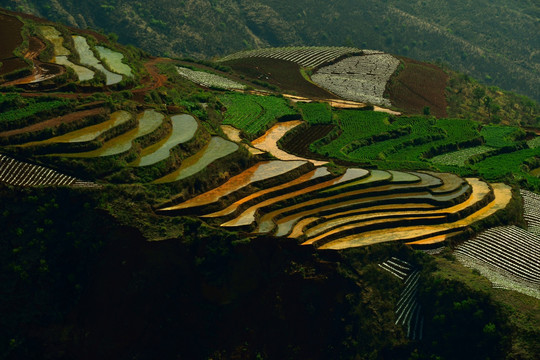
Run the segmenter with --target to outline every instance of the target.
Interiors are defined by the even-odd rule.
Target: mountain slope
[[[180,56],[219,56],[248,47],[295,45],[352,45],[365,48],[374,48],[415,58],[449,63],[452,67],[471,74],[488,84],[523,93],[539,101],[540,58],[539,21],[540,7],[534,1],[526,0],[515,2],[481,0],[477,1],[458,0],[451,3],[394,0],[382,2],[373,0],[329,2],[319,0],[290,2],[271,0],[265,2],[240,0],[191,0],[179,2],[167,0],[157,0],[151,3],[121,0],[75,2],[71,0],[57,0],[46,3],[30,0],[0,0],[0,6],[27,11],[72,25],[104,29],[118,33],[122,42],[135,44],[150,52]]]

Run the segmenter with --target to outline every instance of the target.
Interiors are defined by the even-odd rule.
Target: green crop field
[[[312,144],[311,150],[326,155],[345,160],[353,161],[370,162],[383,160],[393,162],[415,162],[422,161],[426,153],[447,146],[455,146],[467,142],[480,141],[476,123],[470,120],[456,119],[438,119],[420,116],[414,117],[402,117],[392,120],[387,113],[352,110],[343,110],[334,112],[334,122],[342,130],[338,137],[335,133]]]
[[[296,111],[290,107],[285,99],[272,96],[262,96],[238,94],[225,94],[219,98],[227,108],[224,117],[223,124],[230,125],[242,130],[248,134],[256,134],[265,129],[272,122],[281,117],[289,115],[297,115]]]
[[[312,124],[332,124],[332,113],[331,109],[329,105],[325,103],[298,103],[297,106],[301,113],[303,118],[307,123]]]
[[[510,146],[514,144],[513,137],[519,130],[518,128],[509,126],[496,126],[493,125],[489,126],[484,126],[480,132],[485,141],[486,146],[497,147],[501,147]]]
[[[356,144],[373,136],[389,130],[393,128],[388,119],[388,114],[379,112],[350,110],[344,110],[333,113],[337,116],[333,121],[338,125],[342,132],[337,139],[331,141],[327,140],[332,136],[332,132],[326,137],[314,143],[310,147],[311,150],[318,153],[344,159],[348,158],[342,151],[343,148],[351,144]]]
[[[512,176],[517,179],[525,181],[530,185],[536,187],[540,186],[540,179],[539,179],[528,174],[528,168],[524,166],[524,163],[529,160],[540,157],[540,148],[533,149],[525,149],[509,153],[500,154],[495,156],[489,157],[473,165],[472,168],[478,171],[481,176],[488,180],[501,180],[508,176]]]
[[[35,116],[41,113],[47,113],[53,110],[69,104],[69,102],[64,100],[44,101],[36,101],[32,100],[27,102],[23,107],[18,107],[10,106],[9,110],[0,112],[0,128],[8,127],[16,123]],[[17,100],[16,97],[5,101],[0,100],[0,106]]]

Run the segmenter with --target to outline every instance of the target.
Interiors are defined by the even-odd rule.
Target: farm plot
[[[9,34],[9,36],[2,36],[2,40],[0,44],[0,76],[22,69],[28,66],[24,60],[15,56],[14,51],[23,43],[23,38],[21,34],[23,23],[13,16],[9,16],[4,14],[0,14],[0,34]]]
[[[140,159],[136,162],[136,166],[146,166],[151,165],[166,159],[170,156],[170,150],[179,144],[184,143],[192,139],[196,132],[198,127],[198,122],[190,115],[185,114],[181,115],[176,115],[171,117],[172,123],[172,132],[164,139],[156,144],[142,150],[140,155]]]
[[[95,150],[87,152],[70,154],[62,154],[56,156],[77,157],[89,158],[94,157],[100,157],[116,155],[124,153],[128,151],[132,148],[132,142],[137,139],[154,132],[162,124],[165,117],[164,115],[154,110],[147,110],[137,116],[137,127],[131,130],[111,139],[106,142],[99,148]]]
[[[0,129],[5,130],[22,127],[34,122],[41,117],[61,108],[66,108],[70,103],[68,100],[36,100],[32,99],[28,100],[22,100],[18,95],[10,100],[14,100],[14,105],[8,104],[10,96],[0,95],[0,106],[2,106],[2,110],[0,113]],[[20,101],[20,105],[16,104]]]
[[[53,60],[54,63],[68,67],[72,69],[77,74],[79,81],[84,81],[93,79],[95,72],[87,68],[73,63],[68,58],[71,54],[70,50],[64,47],[64,39],[62,35],[56,28],[46,25],[48,26],[39,26],[40,31],[44,37],[52,43],[54,47],[54,54],[55,56]]]
[[[179,169],[174,172],[154,181],[154,183],[164,183],[178,181],[196,174],[204,169],[209,165],[215,161],[233,153],[238,149],[238,144],[225,140],[220,137],[212,137],[208,144],[199,152],[191,157],[185,159]]]
[[[501,126],[489,125],[482,128],[480,132],[485,141],[486,146],[498,148],[513,145],[514,141],[513,137],[519,130],[518,128],[510,126]]]
[[[262,136],[251,143],[256,148],[269,153],[278,159],[283,160],[306,160],[312,162],[316,167],[327,163],[327,161],[322,161],[306,159],[290,154],[279,148],[277,144],[282,137],[289,131],[302,124],[302,121],[296,120],[287,122],[277,123]]]
[[[373,54],[375,55],[357,56],[349,57],[340,61],[335,64],[320,68],[316,73],[312,75],[312,79],[316,84],[345,99],[369,103],[378,105],[391,106],[390,100],[383,98],[383,96],[387,83],[399,64],[399,60],[388,54]]]
[[[262,154],[265,152],[260,150],[248,145],[249,144],[242,143],[241,131],[232,126],[228,125],[221,125],[221,128],[226,136],[231,140],[237,143],[238,143],[249,151],[252,155],[257,155]]]
[[[252,184],[265,180],[277,177],[297,169],[301,166],[306,164],[306,162],[300,161],[281,161],[277,160],[275,161],[261,162],[246,170],[240,174],[231,178],[224,184],[216,188],[177,205],[162,209],[165,211],[192,208],[208,205],[216,202],[220,199],[226,196],[242,189]]]
[[[430,161],[437,164],[446,165],[465,166],[467,161],[472,157],[478,155],[485,154],[495,149],[487,146],[478,146],[476,147],[468,148],[460,150],[439,155],[434,157],[430,159]]]
[[[320,154],[318,154],[310,150],[310,145],[326,136],[334,129],[335,125],[313,125],[302,131],[300,131],[287,138],[286,141],[281,143],[282,149],[288,153],[296,155],[304,158],[317,159],[323,160]]]
[[[354,146],[378,134],[387,132],[397,128],[388,122],[389,115],[381,112],[350,110],[342,110],[335,112],[337,118],[336,122],[341,132],[336,139],[333,132],[318,141],[314,142],[310,147],[311,150],[324,156],[329,156],[349,160],[347,156],[342,152],[342,148]]]
[[[419,281],[419,271],[414,269],[411,264],[398,258],[393,257],[378,265],[383,269],[389,272],[393,275],[402,280],[405,286],[396,305],[395,313],[396,317],[395,325],[399,324],[407,328],[407,337],[413,340],[422,340],[424,318],[421,310],[421,306],[418,302],[417,297]]]
[[[335,96],[318,86],[310,82],[304,69],[298,64],[288,61],[277,59],[257,57],[259,58],[250,57],[229,61],[223,64],[231,67],[235,73],[247,80],[251,80],[253,84],[258,87],[270,87],[266,84],[272,85],[278,88],[283,92],[287,92],[297,94],[307,98],[329,99]]]
[[[223,62],[239,59],[254,57],[268,58],[284,60],[293,62],[305,67],[316,67],[335,60],[345,55],[362,54],[365,52],[371,52],[368,50],[361,50],[356,48],[346,47],[284,47],[280,48],[270,48],[239,52],[226,56],[218,61]]]
[[[133,115],[126,111],[117,111],[112,113],[109,119],[101,123],[83,128],[55,137],[54,137],[41,141],[27,143],[21,146],[27,147],[32,146],[39,146],[54,143],[77,143],[93,141],[106,132],[131,120]]]
[[[484,178],[492,180],[500,179],[506,177],[514,177],[526,179],[528,183],[532,185],[540,183],[538,179],[528,174],[527,169],[523,167],[524,162],[535,157],[540,157],[540,148],[536,148],[534,149],[525,149],[513,152],[501,154],[489,157],[471,166],[471,167],[479,172]]]
[[[523,199],[524,207],[524,219],[527,223],[529,231],[538,235],[540,235],[540,195],[527,190],[521,189],[520,193]]]
[[[96,49],[100,58],[110,70],[111,70],[115,73],[123,75],[127,77],[132,77],[132,71],[129,65],[123,63],[124,54],[114,51],[108,48],[100,46],[96,46]]]
[[[75,48],[79,56],[81,64],[89,66],[99,71],[105,75],[106,79],[106,85],[113,85],[118,83],[122,80],[122,76],[114,73],[107,70],[95,56],[87,42],[86,38],[82,36],[73,36]]]
[[[220,89],[231,90],[235,89],[242,90],[246,88],[246,85],[241,84],[222,76],[202,71],[197,71],[193,70],[183,67],[177,67],[177,72],[182,76],[195,83],[205,87],[212,88],[216,88]]]
[[[225,196],[246,186],[244,181],[235,180],[230,183],[238,185],[217,188],[179,205],[161,210],[166,211],[183,209],[182,214],[197,213],[213,224],[231,228],[239,228],[259,234],[263,233],[295,238],[302,244],[323,248],[340,249],[390,241],[414,242],[426,239],[426,244],[419,242],[417,246],[432,246],[446,241],[446,234],[454,234],[506,207],[511,198],[510,188],[502,184],[489,185],[477,179],[464,180],[452,174],[386,171],[375,170],[371,172],[361,169],[350,168],[342,176],[331,175],[321,166],[322,172],[297,175],[296,179],[262,190],[247,189],[232,196]],[[248,179],[252,178],[253,170],[249,170],[234,179]]]
[[[326,103],[308,103],[298,102],[297,105],[303,118],[307,123],[315,125],[324,124],[332,124],[332,112],[330,106]]]
[[[390,79],[387,89],[390,102],[395,106],[411,114],[419,114],[423,112],[425,107],[429,107],[430,113],[438,117],[447,117],[447,109],[448,105],[445,94],[447,83],[449,76],[442,69],[435,65],[423,63],[407,58],[400,58],[403,65],[399,72]]]
[[[224,117],[223,125],[231,125],[243,131],[247,134],[256,134],[267,127],[269,124],[277,119],[287,116],[292,116],[297,115],[296,111],[290,107],[285,99],[272,96],[262,96],[238,94],[225,94],[219,98],[227,108]]]
[[[97,186],[93,183],[89,182],[85,182],[74,177],[66,175],[45,167],[16,160],[12,158],[0,154],[0,182],[8,185],[25,187],[42,186],[73,186],[90,187]]]
[[[468,241],[457,247],[454,253],[458,260],[467,266],[476,268],[494,284],[494,286],[519,291],[540,298],[540,236],[514,226],[492,228],[480,234],[474,239]]]

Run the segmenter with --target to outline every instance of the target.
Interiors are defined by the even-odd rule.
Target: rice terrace
[[[0,32],[11,35],[0,43],[0,178],[4,288],[1,310],[6,322],[0,352],[6,359],[31,358],[45,350],[50,358],[76,358],[82,349],[88,358],[175,358],[212,359],[445,358],[533,359],[540,355],[540,120],[538,103],[517,94],[486,85],[446,67],[380,51],[347,46],[287,46],[246,50],[209,60],[154,56],[131,45],[120,45],[114,36],[54,23],[37,17],[0,9]],[[36,297],[29,296],[34,283],[41,283]],[[167,348],[156,354],[161,343]]]

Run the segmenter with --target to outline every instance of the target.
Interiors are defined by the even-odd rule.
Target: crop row
[[[235,89],[244,89],[247,87],[244,85],[219,75],[208,73],[208,72],[192,70],[184,67],[177,67],[177,72],[182,76],[193,82],[205,87],[212,88],[224,89],[228,90]]]
[[[437,149],[465,142],[472,142],[480,136],[473,121],[462,119],[434,119],[423,117],[402,117],[390,122],[388,114],[377,112],[350,110],[343,110],[334,112],[335,118],[334,122],[341,130],[340,134],[331,133],[313,144],[310,149],[323,155],[349,160],[368,162],[380,160],[391,161],[405,161],[409,162],[422,161],[425,155]]]
[[[472,157],[478,155],[484,154],[488,152],[493,150],[493,148],[486,146],[482,145],[482,146],[467,148],[460,150],[452,152],[442,154],[434,157],[430,159],[433,163],[445,165],[465,166],[465,163]]]
[[[232,54],[225,57],[220,60],[222,62],[244,58],[255,57],[272,58],[294,62],[305,67],[316,67],[328,62],[330,62],[342,56],[349,54],[356,54],[363,53],[361,49],[346,47],[283,47],[281,48],[274,48],[260,49],[248,51],[244,51]]]
[[[517,279],[536,286],[540,285],[540,237],[516,226],[509,226],[505,227],[498,227],[490,229],[482,233],[474,239],[468,241],[456,248],[455,253],[462,257],[468,257],[485,264],[500,272],[504,275],[508,274],[512,278]]]
[[[296,111],[290,107],[285,99],[272,96],[262,96],[239,94],[225,94],[219,98],[227,108],[224,118],[223,124],[230,125],[242,130],[248,134],[256,134],[267,127],[269,124],[279,118],[290,115],[297,115]]]
[[[391,273],[403,281],[405,286],[401,293],[395,309],[396,319],[395,324],[404,326],[407,330],[407,337],[413,340],[421,340],[423,329],[423,315],[421,311],[421,307],[417,300],[418,287],[420,274],[418,270],[414,270],[411,264],[405,261],[393,257],[378,266]]]
[[[334,64],[319,69],[316,73],[312,75],[312,79],[315,83],[337,95],[346,99],[380,105],[391,106],[390,101],[382,97],[387,83],[392,75],[396,70],[400,62],[395,58],[388,54],[377,54],[366,56],[354,56],[346,58]]]
[[[32,186],[68,186],[72,185],[86,187],[91,186],[95,186],[95,184],[79,180],[74,177],[62,174],[51,169],[41,166],[19,161],[9,157],[0,154],[0,182],[10,185],[27,187]]]
[[[524,218],[527,223],[529,231],[530,231],[540,236],[540,195],[523,189],[520,192],[523,199],[524,205]]]

